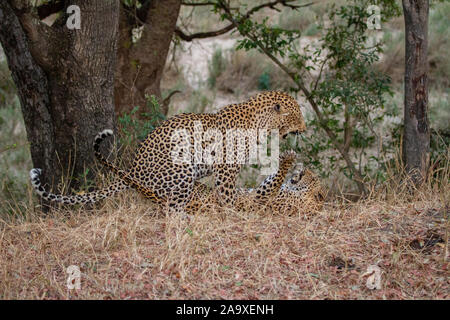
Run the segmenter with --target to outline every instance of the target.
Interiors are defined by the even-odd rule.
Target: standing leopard
[[[31,169],[30,174],[32,184],[37,193],[46,200],[59,202],[67,204],[78,204],[91,203],[111,196],[130,187],[135,189],[154,202],[174,208],[183,210],[192,198],[192,193],[198,180],[209,175],[213,175],[215,183],[214,193],[217,201],[220,205],[227,205],[234,206],[236,198],[236,179],[243,164],[223,161],[216,161],[212,163],[180,162],[173,161],[173,151],[179,147],[173,140],[173,135],[182,132],[186,133],[187,140],[182,142],[195,147],[194,138],[197,127],[201,126],[203,130],[215,129],[225,136],[227,131],[231,129],[250,130],[278,130],[280,136],[284,138],[290,133],[298,134],[305,131],[306,127],[300,107],[296,100],[286,93],[275,91],[261,92],[244,103],[229,105],[212,114],[184,114],[176,115],[166,120],[158,127],[149,133],[135,154],[131,168],[127,171],[118,168],[103,157],[99,150],[100,143],[108,136],[112,135],[112,130],[105,130],[96,136],[94,142],[94,149],[97,159],[116,174],[120,178],[107,188],[82,195],[69,196],[59,195],[45,191],[41,184],[39,177],[42,172],[38,169]],[[249,144],[247,142],[245,151],[248,155]],[[224,147],[223,155],[227,154]],[[202,141],[203,148],[206,142]]]

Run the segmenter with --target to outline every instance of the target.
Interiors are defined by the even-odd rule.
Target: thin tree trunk
[[[404,119],[403,157],[406,170],[410,175],[414,183],[418,184],[422,182],[428,168],[429,160],[430,133],[428,119],[428,61],[427,57],[429,0],[403,0],[403,6],[405,25],[405,84]]]

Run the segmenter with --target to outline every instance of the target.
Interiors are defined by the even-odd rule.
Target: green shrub
[[[145,109],[140,113],[141,106],[135,106],[130,113],[123,114],[118,120],[121,133],[121,144],[130,145],[134,142],[143,140],[152,130],[154,130],[165,117],[161,112],[159,103],[154,95],[150,96],[146,95],[146,102]]]
[[[268,90],[271,88],[270,83],[270,75],[268,71],[264,71],[264,72],[258,79],[258,89],[261,90]]]

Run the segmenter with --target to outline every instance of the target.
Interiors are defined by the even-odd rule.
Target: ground
[[[42,213],[29,182],[28,172],[33,167],[18,99],[3,54],[0,49],[0,299],[271,299],[450,299],[450,280],[448,238],[450,223],[449,151],[434,172],[443,172],[439,188],[427,186],[414,193],[405,192],[401,187],[385,190],[381,184],[366,200],[355,202],[340,197],[350,192],[339,172],[328,170],[332,174],[327,181],[335,196],[329,198],[323,210],[314,215],[289,217],[260,212],[212,212],[208,215],[196,215],[188,221],[160,212],[148,201],[131,191],[104,202],[94,209],[76,207],[56,210],[47,214]],[[185,112],[211,112],[231,102],[242,101],[256,92],[267,89],[287,89],[293,84],[262,54],[234,50],[238,36],[234,33],[211,39],[195,40],[172,48],[162,82],[164,97],[174,90],[181,90],[171,100],[170,115]],[[430,127],[441,132],[447,131],[450,117],[449,98],[448,19],[450,8],[449,2],[438,2],[431,5],[429,20],[430,93],[429,97]],[[392,113],[379,128],[380,132],[390,137],[392,125],[401,124],[403,108],[404,18],[400,16],[388,23],[383,23],[380,32],[386,42],[385,51],[377,67],[392,77],[393,97],[387,97],[386,109]],[[308,44],[318,38],[316,16],[322,16],[329,0],[296,12],[285,9],[279,18],[269,9],[273,22],[289,29],[305,30],[303,40]],[[191,33],[221,29],[219,18],[212,19],[208,6],[199,6],[193,16],[189,7],[184,7],[180,26]],[[81,268],[81,290],[67,290],[68,267],[73,265]],[[242,184],[253,188],[263,179],[253,167],[243,173]],[[366,272],[374,266],[380,267],[381,279],[378,289],[368,289],[366,285],[372,276]],[[305,115],[312,112],[303,97],[298,96]],[[398,182],[402,180],[395,170],[386,179]],[[57,189],[73,193],[80,190],[65,190],[63,186]],[[86,181],[86,185],[97,185],[97,181]]]
[[[443,192],[428,190],[412,197],[398,196],[382,200],[373,197],[353,203],[335,201],[328,203],[322,211],[314,215],[286,217],[263,212],[212,212],[207,215],[195,215],[188,221],[175,216],[167,216],[134,193],[123,194],[114,201],[106,201],[101,207],[89,211],[81,209],[71,211],[57,210],[44,217],[30,216],[25,220],[0,220],[0,299],[272,299],[450,299],[450,275],[448,257],[449,207],[444,205],[448,189]],[[66,269],[73,264],[81,269],[81,290],[68,290]],[[366,287],[368,268],[373,264],[381,269],[380,288],[371,290]]]

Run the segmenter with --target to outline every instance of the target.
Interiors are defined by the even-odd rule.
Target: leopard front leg
[[[280,192],[281,187],[289,171],[292,167],[296,159],[296,153],[293,151],[285,151],[280,157],[279,166],[278,171],[274,174],[266,178],[260,185],[257,189],[252,192],[254,196],[256,201],[260,204],[266,204],[270,200],[275,198]]]
[[[234,207],[236,199],[236,182],[241,166],[237,164],[214,164],[214,173],[215,189],[214,191],[216,203],[222,207],[225,206],[229,206]]]

